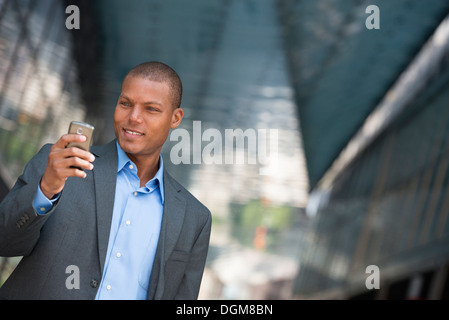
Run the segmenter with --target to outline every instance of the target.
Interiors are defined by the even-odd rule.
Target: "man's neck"
[[[137,174],[139,178],[140,182],[140,187],[143,187],[150,180],[154,177],[159,169],[160,163],[159,165],[160,153],[154,154],[155,155],[136,156],[126,153],[132,162],[136,165],[137,169]]]

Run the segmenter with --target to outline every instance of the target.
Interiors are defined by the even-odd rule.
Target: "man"
[[[53,146],[45,145],[28,164],[12,189],[0,205],[0,256],[23,256],[22,260],[0,290],[0,298],[7,299],[197,299],[208,248],[211,224],[211,213],[204,206],[166,172],[160,153],[171,129],[177,128],[183,117],[181,105],[182,85],[176,72],[161,62],[146,62],[132,69],[124,78],[114,117],[115,140],[104,146],[93,146],[90,152],[77,148],[65,148],[69,143],[85,141],[85,136],[65,134]]]

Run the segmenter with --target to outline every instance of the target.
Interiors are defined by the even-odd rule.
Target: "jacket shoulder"
[[[164,178],[167,182],[172,184],[175,188],[186,200],[188,209],[198,213],[198,214],[205,215],[207,219],[211,214],[210,210],[198,199],[189,191],[175,179],[172,177],[166,172]]]
[[[40,149],[31,159],[25,166],[22,175],[18,179],[18,181],[23,181],[27,182],[31,181],[38,176],[42,175],[45,168],[47,164],[48,158],[52,144],[44,144]]]

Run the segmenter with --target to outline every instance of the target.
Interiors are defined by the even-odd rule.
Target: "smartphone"
[[[73,147],[77,147],[82,149],[86,151],[89,151],[92,144],[92,140],[94,128],[94,126],[90,125],[90,124],[79,121],[72,121],[70,124],[68,132],[70,134],[77,134],[86,136],[87,138],[85,142],[78,143],[76,142],[69,143],[66,148]]]

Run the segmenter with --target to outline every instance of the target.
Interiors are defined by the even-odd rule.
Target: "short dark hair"
[[[128,77],[136,77],[145,79],[156,82],[167,83],[170,89],[170,92],[174,108],[179,108],[181,104],[182,94],[182,84],[181,80],[179,76],[172,68],[165,64],[161,62],[155,61],[148,61],[140,64],[131,69],[126,75],[124,79]]]

